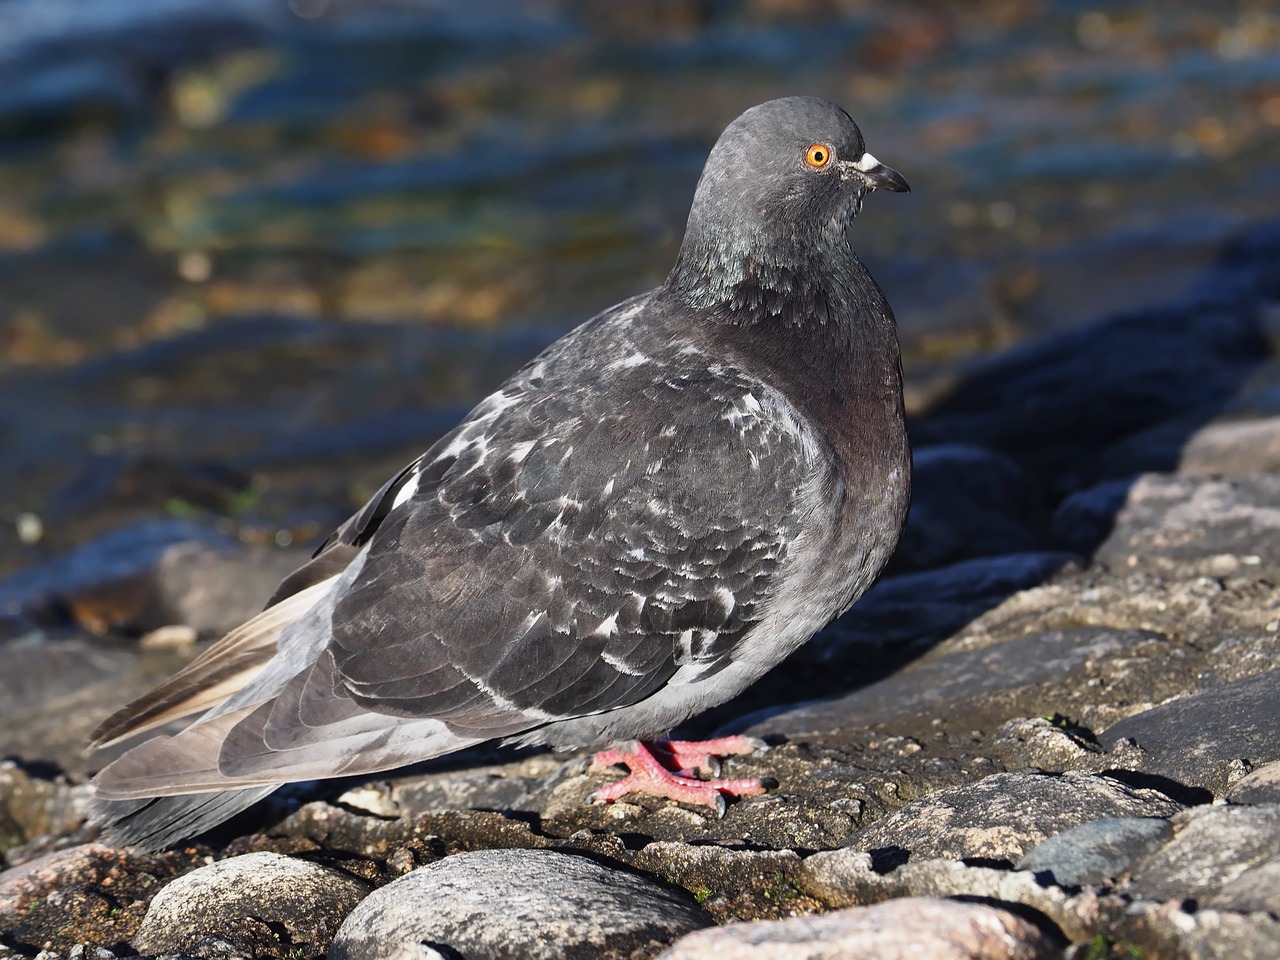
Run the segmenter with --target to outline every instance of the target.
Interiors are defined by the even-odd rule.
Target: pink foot
[[[715,756],[743,756],[753,754],[763,747],[763,743],[741,736],[708,741],[656,741],[651,743],[637,742],[633,748],[622,750],[612,749],[601,751],[593,757],[592,770],[598,770],[621,763],[631,770],[628,776],[593,793],[591,799],[597,802],[611,802],[631,793],[647,793],[683,803],[712,807],[721,818],[725,812],[724,794],[736,797],[760,795],[767,790],[759,779],[701,780],[695,778],[695,772],[718,773],[719,764]],[[660,754],[676,768],[676,773],[664,766],[655,754]]]

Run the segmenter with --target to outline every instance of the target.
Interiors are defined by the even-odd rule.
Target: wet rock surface
[[[1077,960],[1275,956],[1280,937],[1280,735],[1276,710],[1280,655],[1280,241],[1269,140],[1279,120],[1274,20],[1260,14],[1213,22],[1171,11],[1168,30],[1147,30],[1154,5],[1111,11],[980,3],[965,15],[909,3],[887,20],[774,22],[761,4],[726,25],[716,4],[617,28],[590,12],[512,18],[501,38],[454,20],[412,36],[291,34],[289,63],[273,54],[281,25],[234,10],[109,35],[129,50],[126,70],[93,37],[13,58],[0,29],[0,129],[27,145],[0,158],[0,441],[0,957],[251,956],[536,956],[550,941],[594,957],[1064,956]],[[610,775],[588,770],[588,756],[479,749],[380,777],[289,786],[212,833],[157,855],[102,846],[87,823],[88,775],[112,756],[83,752],[84,735],[111,710],[191,659],[204,641],[260,608],[282,573],[475,400],[577,318],[661,278],[708,133],[750,99],[796,92],[759,79],[784,62],[838,77],[838,56],[868,65],[849,104],[920,190],[910,216],[866,209],[858,235],[901,320],[917,468],[916,506],[890,574],[837,622],[737,701],[692,722],[682,735],[752,732],[771,749],[725,762],[726,777],[769,777],[777,787],[715,815],[639,796],[601,807],[586,800]],[[631,64],[657,59],[664,77],[698,76],[698,97],[667,85],[633,94],[631,74],[582,81],[572,64],[610,59],[565,42],[579,29]],[[1167,104],[1147,76],[1151,56],[1173,64]],[[1078,108],[1084,94],[1121,112],[1133,143],[1115,143],[1116,113]],[[46,102],[35,96],[61,57],[75,64]],[[1005,78],[974,95],[973,55]],[[510,79],[537,73],[539,94]],[[500,169],[472,163],[477,145]]]

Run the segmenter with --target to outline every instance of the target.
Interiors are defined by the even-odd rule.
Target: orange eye
[[[807,149],[805,157],[807,163],[812,167],[817,168],[821,168],[825,166],[829,163],[832,151],[827,145],[819,143],[815,143]]]

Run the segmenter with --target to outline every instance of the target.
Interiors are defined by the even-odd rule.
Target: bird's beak
[[[880,162],[870,152],[866,152],[856,161],[847,161],[848,166],[859,175],[871,190],[882,189],[894,192],[910,192],[910,188],[904,177],[897,171]]]

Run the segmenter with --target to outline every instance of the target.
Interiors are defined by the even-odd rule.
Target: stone
[[[1277,954],[1276,946],[1280,941],[1280,921],[1265,914],[1242,915],[1231,912],[1207,909],[1188,910],[1175,901],[1160,904],[1143,901],[1131,905],[1111,932],[1112,940],[1133,955],[1171,960],[1274,960]]]
[[[937,791],[911,803],[857,834],[850,847],[871,853],[878,863],[894,864],[926,857],[1011,865],[1049,837],[1100,816],[1171,817],[1182,806],[1156,790],[1133,788],[1107,776],[1071,771],[1064,774],[997,773],[971,784]]]
[[[975,617],[1014,594],[1035,586],[1078,563],[1078,555],[1062,552],[1030,552],[962,561],[943,568],[900,575],[879,582],[849,611],[802,648],[795,656],[824,665],[847,655],[851,648],[862,646],[891,647],[896,643],[910,642],[918,646],[945,638]]]
[[[1061,886],[1076,887],[1087,884],[1102,885],[1123,875],[1138,861],[1164,844],[1174,834],[1170,820],[1159,818],[1129,817],[1103,817],[1083,823],[1050,837],[1029,851],[1016,865],[1016,869],[1032,872],[1039,878]]]
[[[1109,748],[1123,740],[1132,741],[1146,753],[1140,770],[1211,791],[1216,796],[1223,796],[1239,776],[1239,766],[1242,761],[1257,767],[1280,759],[1280,712],[1274,708],[1280,700],[1280,667],[1259,674],[1175,699],[1113,724],[1099,735],[1100,743]]]
[[[708,926],[713,922],[688,893],[621,868],[607,866],[587,857],[547,850],[510,849],[457,854],[411,872],[368,896],[346,919],[329,949],[330,960],[397,960],[436,954],[479,960],[580,960],[650,956],[683,934]]]
[[[1280,803],[1280,760],[1261,766],[1235,782],[1229,789],[1225,798],[1230,804],[1273,804]]]
[[[1100,749],[1085,736],[1083,731],[1071,728],[1060,718],[1037,716],[1010,719],[993,732],[989,742],[992,753],[1011,769],[1031,767],[1042,770],[1057,771],[1099,766],[1095,761],[1101,753]]]
[[[1059,956],[1061,945],[1035,925],[1007,911],[988,905],[927,898],[905,898],[873,906],[846,909],[819,916],[792,917],[784,920],[734,924],[690,934],[659,955],[661,960],[841,960],[848,957],[875,957],[884,960],[908,960],[919,957],[943,960],[1034,960]]]
[[[1097,478],[1081,451],[1091,451],[1177,416],[1197,412],[1203,422],[1222,406],[1268,351],[1256,312],[1248,307],[1188,303],[1131,312],[1026,342],[973,366],[963,382],[935,403],[912,427],[913,442],[921,446],[959,440],[995,449],[1010,455],[1044,484],[1051,495],[1063,496],[1092,483]],[[1174,469],[1176,462],[1149,465],[1148,469]]]
[[[0,609],[10,613],[41,612],[56,598],[93,589],[105,584],[126,580],[154,567],[168,548],[176,544],[197,543],[228,549],[234,543],[229,537],[189,521],[169,519],[150,521],[129,525],[97,538],[63,555],[12,574],[0,581]]]
[[[17,848],[39,837],[58,837],[72,834],[87,818],[92,791],[86,784],[72,784],[63,779],[50,779],[35,775],[12,760],[2,760],[0,764],[0,865],[6,860],[12,861]]]
[[[137,656],[127,650],[95,643],[83,637],[62,637],[5,649],[2,653],[4,668],[0,673],[0,742],[3,746],[3,755],[24,761],[56,764],[63,771],[82,773],[100,767],[109,751],[92,757],[84,750],[88,734],[102,718],[133,695],[140,695],[155,684],[156,673],[145,668]]]
[[[1094,560],[1117,570],[1142,569],[1179,577],[1220,576],[1245,571],[1254,576],[1273,576],[1280,572],[1280,474],[1216,478],[1147,474],[1133,480],[1122,507],[1112,516],[1113,528],[1095,551]]]
[[[1147,657],[1168,644],[1156,633],[1098,627],[1041,632],[975,648],[959,649],[944,643],[889,677],[834,700],[800,705],[755,721],[746,731],[757,736],[780,734],[790,736],[835,727],[870,725],[899,729],[905,721],[914,721],[912,731],[940,716],[960,728],[993,728],[1013,717],[1053,713],[1062,707],[1064,689],[1076,688],[1103,670],[1108,661],[1130,662]]]
[[[847,848],[816,853],[804,860],[795,878],[799,887],[828,906],[837,907],[882,902],[904,897],[949,897],[1018,904],[1045,915],[1075,943],[1093,938],[1107,918],[1107,907],[1091,889],[1072,895],[1056,886],[1041,884],[1031,873],[968,865],[954,860],[931,859],[907,862],[887,872],[876,871],[870,854]]]
[[[131,849],[117,849],[91,842],[48,853],[0,873],[0,927],[7,943],[66,951],[78,943],[123,944],[138,930],[145,902],[170,878],[193,867],[200,861],[195,849],[150,855]]]
[[[307,861],[268,852],[257,852],[218,861],[170,882],[152,900],[131,946],[143,954],[182,953],[206,937],[221,937],[251,955],[278,944],[315,954],[323,952],[340,923],[371,890],[368,883],[342,871]]]
[[[720,923],[743,916],[765,919],[780,917],[805,907],[801,892],[794,883],[801,864],[800,856],[794,850],[744,850],[715,845],[699,845],[661,841],[648,844],[629,859],[629,865],[650,874],[661,876],[689,890],[708,913]]]
[[[1247,868],[1228,881],[1216,892],[1204,900],[1204,906],[1213,909],[1226,910],[1242,913],[1268,913],[1274,916],[1280,915],[1280,854],[1273,855]]]
[[[1190,476],[1239,476],[1280,473],[1280,417],[1272,416],[1253,420],[1211,423],[1198,430],[1182,446],[1178,472]]]
[[[1280,854],[1280,804],[1252,806],[1205,806],[1188,809],[1172,819],[1175,832],[1173,840],[1139,863],[1133,871],[1128,890],[1134,897],[1151,900],[1203,900],[1220,892],[1226,884],[1239,877],[1248,869]]]
[[[890,574],[940,567],[976,557],[1032,552],[1046,547],[1049,516],[1041,489],[1015,461],[1003,454],[972,445],[944,444],[914,450],[912,501],[907,525],[888,569]]]

